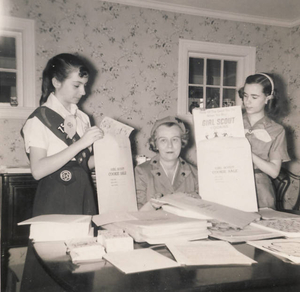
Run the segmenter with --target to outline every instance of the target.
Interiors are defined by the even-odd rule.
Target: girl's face
[[[78,69],[74,71],[69,75],[69,76],[64,82],[60,82],[54,78],[53,79],[53,84],[55,88],[55,95],[66,108],[69,109],[71,104],[77,104],[80,100],[83,95],[85,95],[85,87],[88,81],[88,76],[82,77],[79,76],[79,71]]]
[[[169,127],[165,125],[162,125],[157,128],[156,133],[156,147],[159,151],[160,157],[163,161],[171,161],[175,160],[179,157],[181,150],[182,147],[181,136],[182,133],[180,128],[176,125]]]
[[[243,101],[246,111],[249,114],[253,114],[264,113],[264,109],[269,99],[269,97],[264,94],[262,85],[260,84],[252,83],[254,84],[245,84],[244,88],[244,92]]]

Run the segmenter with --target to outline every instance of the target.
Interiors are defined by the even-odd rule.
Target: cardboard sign
[[[100,127],[104,132],[104,138],[99,140],[94,143],[95,167],[99,213],[102,214],[113,211],[137,211],[137,206],[133,167],[129,136],[133,128],[107,117],[105,117],[101,123]]]
[[[195,109],[193,113],[195,129],[195,136],[197,151],[197,160],[199,189],[202,199],[213,202],[244,211],[250,212],[254,212],[258,211],[251,151],[250,145],[244,134],[244,129],[240,105],[239,106],[214,109],[204,110]]]

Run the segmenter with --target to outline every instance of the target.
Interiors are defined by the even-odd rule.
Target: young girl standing
[[[43,72],[41,104],[28,118],[21,132],[24,139],[26,152],[30,159],[31,171],[34,178],[39,181],[33,207],[33,216],[45,214],[97,214],[97,204],[88,170],[94,167],[94,159],[91,155],[91,145],[97,140],[103,138],[103,132],[97,127],[91,127],[88,116],[77,108],[77,104],[85,93],[85,89],[89,76],[89,71],[80,58],[71,54],[59,54],[49,60]],[[21,286],[21,291],[59,291],[63,290],[56,284],[44,270],[36,258],[32,245],[29,243]]]
[[[29,117],[22,130],[26,151],[29,156],[32,174],[39,182],[33,206],[33,216],[44,214],[97,214],[96,204],[89,174],[89,169],[94,167],[94,159],[90,152],[92,143],[103,137],[103,133],[97,126],[91,127],[88,116],[77,108],[77,104],[85,93],[85,88],[88,82],[89,72],[80,58],[71,54],[60,54],[49,60],[43,72],[41,104]]]
[[[274,81],[270,75],[263,73],[247,76],[243,89],[242,87],[239,91],[240,96],[243,100],[245,111],[243,119],[246,136],[251,145],[252,157],[254,168],[257,195],[259,208],[267,207],[275,209],[276,198],[271,179],[277,177],[280,171],[282,162],[289,161],[290,159],[288,154],[284,128],[268,116],[276,112],[278,96],[274,87]]]

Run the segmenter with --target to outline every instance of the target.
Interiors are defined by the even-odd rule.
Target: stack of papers
[[[207,227],[211,225],[207,220],[201,220],[197,219],[180,217],[163,211],[148,211],[146,212],[136,212],[135,215],[138,220],[134,220],[114,223],[117,227],[121,228],[126,232],[133,237],[136,242],[147,242],[150,244],[161,244],[171,240],[193,240],[207,238],[209,233]]]
[[[161,206],[168,205],[174,208],[165,209],[169,212],[176,213],[176,209],[178,210],[177,214],[183,215],[186,210],[188,217],[192,217],[192,214],[195,214],[195,219],[197,215],[198,216],[203,216],[203,218],[210,218],[225,222],[237,228],[243,228],[261,217],[258,213],[252,212],[247,212],[208,201],[191,197],[186,194],[182,193],[175,193],[177,194],[168,195],[163,197],[159,199],[152,199],[151,201]]]
[[[104,247],[100,243],[96,241],[96,238],[89,238],[87,239],[74,239],[66,241],[65,242],[65,243],[67,247],[67,252],[71,256],[72,262],[76,264],[94,262],[103,260],[102,258],[105,253],[105,251]]]
[[[91,215],[72,215],[52,214],[50,215],[43,215],[37,216],[27,220],[18,223],[18,225],[24,225],[31,224],[30,229],[30,233],[29,238],[36,242],[45,241],[63,241],[75,238],[82,238],[89,237],[93,235],[93,230],[91,224]]]

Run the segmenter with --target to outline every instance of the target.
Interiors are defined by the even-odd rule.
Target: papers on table
[[[36,242],[41,241],[53,241],[68,240],[74,238],[83,238],[93,236],[93,229],[91,225],[91,220],[92,216],[88,215],[72,215],[54,214],[49,215],[43,215],[37,216],[27,220],[18,223],[18,225],[24,225],[31,224],[30,229],[30,233],[29,238]]]
[[[294,219],[300,219],[300,216],[295,214],[284,212],[274,210],[270,208],[261,208],[263,209],[259,209],[259,214],[261,215],[262,219],[289,219],[287,218]]]
[[[197,219],[180,217],[163,211],[147,211],[132,213],[139,220],[116,222],[114,225],[124,230],[133,237],[136,242],[147,242],[150,244],[160,244],[172,240],[191,240],[207,238],[209,233],[206,227],[211,225],[205,220],[201,220]]]
[[[130,214],[132,213],[129,212],[108,212],[110,213],[98,214],[100,215],[95,215],[92,217],[92,221],[98,226],[102,226],[108,224],[116,222],[133,220],[137,220],[137,218]]]
[[[202,199],[218,203],[230,207],[249,212],[257,212],[257,202],[250,145],[244,134],[244,129],[241,110],[240,106],[228,107],[204,110],[194,109],[193,114],[197,152],[199,191],[201,195]]]
[[[291,239],[274,239],[270,240],[252,241],[246,242],[249,244],[272,254],[280,257],[285,258],[295,263],[300,264],[300,238],[295,238]]]
[[[253,226],[274,232],[275,231],[281,234],[286,237],[290,238],[291,237],[300,237],[300,219],[298,215],[298,218],[287,218],[275,219],[261,220],[252,224]]]
[[[152,199],[153,202],[163,205],[166,204],[180,208],[182,210],[192,211],[210,218],[213,218],[223,222],[229,223],[231,225],[235,227],[242,228],[254,221],[259,219],[260,215],[256,213],[252,212],[246,212],[208,201],[191,197],[183,193],[175,193],[177,194],[168,195],[163,197],[159,199]]]
[[[181,266],[177,262],[170,259],[166,257],[151,249],[137,249],[132,251],[126,252],[119,252],[109,253],[103,256],[104,258],[126,274],[161,269],[171,268]]]
[[[104,131],[104,137],[94,143],[95,163],[95,167],[97,190],[98,197],[99,213],[101,214],[118,211],[137,211],[136,193],[134,179],[132,158],[130,142],[128,138],[133,128],[105,116],[99,127]]]
[[[167,243],[168,248],[175,258],[178,263],[182,265],[250,265],[257,262],[237,251],[232,245],[228,243],[223,241],[196,241],[194,242],[185,242]]]
[[[105,254],[105,250],[103,246],[98,242],[97,242],[96,238],[89,238],[87,239],[74,239],[65,241],[65,244],[67,248],[67,252],[71,257],[73,263],[78,264],[93,262],[102,261],[103,259],[103,255]]]
[[[283,237],[283,235],[277,232],[273,231],[264,230],[258,227],[252,226],[252,222],[251,224],[246,226],[242,229],[233,228],[229,224],[222,222],[215,222],[211,222],[213,226],[209,228],[210,233],[209,237],[210,237],[230,242],[231,243],[245,242],[251,240],[258,240],[274,238]]]

